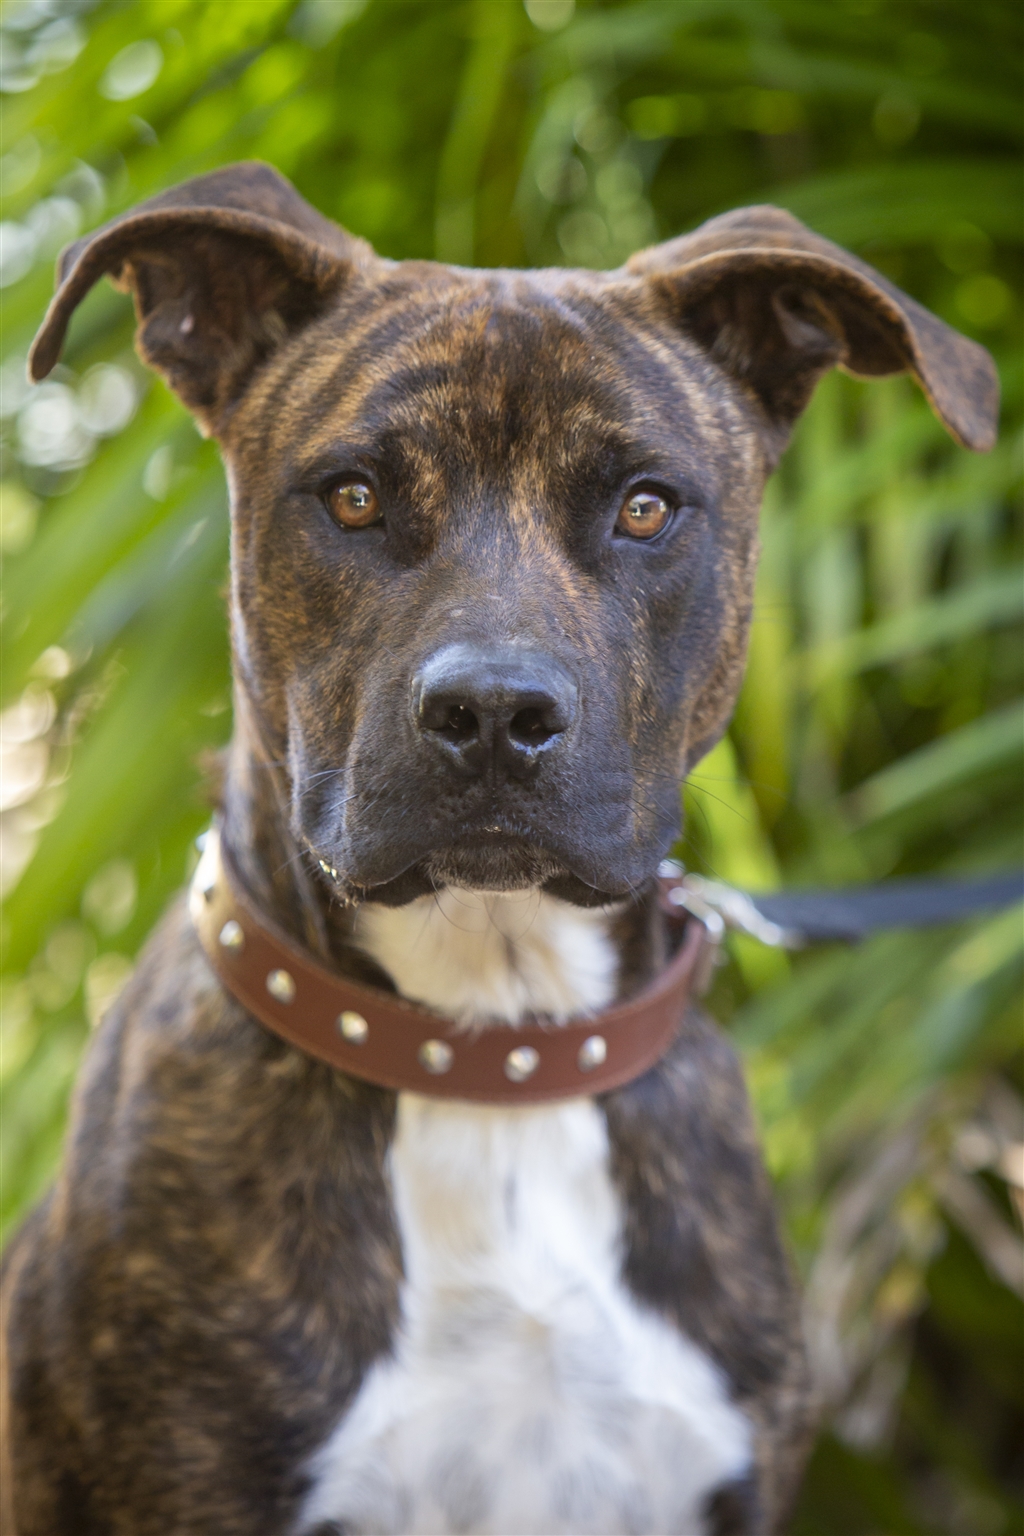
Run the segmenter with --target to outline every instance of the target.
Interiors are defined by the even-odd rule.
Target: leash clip
[[[794,950],[804,947],[805,939],[799,931],[776,924],[764,916],[745,892],[720,882],[687,872],[675,861],[665,860],[659,872],[680,882],[668,891],[668,900],[675,906],[686,910],[704,924],[713,945],[720,945],[726,928],[746,935],[769,947]]]
[[[694,991],[701,996],[708,992],[715,968],[725,961],[721,949],[726,926],[722,914],[687,884],[683,866],[672,860],[664,860],[659,867],[659,877],[675,881],[665,892],[665,898],[672,907],[687,912],[703,926],[705,934],[704,942],[694,970],[693,981]]]
[[[804,947],[805,939],[799,931],[783,927],[765,917],[746,893],[723,883],[710,880],[695,874],[685,874],[683,883],[685,887],[720,915],[727,927],[750,936],[766,946],[775,948],[796,949]]]

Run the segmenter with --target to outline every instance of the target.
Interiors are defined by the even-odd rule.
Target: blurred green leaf
[[[900,810],[927,795],[932,795],[1021,753],[1024,748],[1024,705],[1018,703],[993,713],[933,742],[884,769],[858,788],[852,798],[855,813],[861,821],[875,820]]]
[[[818,177],[780,189],[773,200],[843,246],[936,242],[958,223],[972,223],[997,240],[1016,240],[1020,230],[1022,207],[1019,166],[1015,158],[1002,163],[980,158],[976,160],[914,160]]]
[[[934,646],[983,634],[991,627],[1019,620],[1024,614],[1024,582],[1019,571],[1009,570],[990,574],[961,589],[927,599],[873,626],[862,628],[829,647],[822,647],[812,655],[813,672],[819,682],[839,673],[897,661]]]

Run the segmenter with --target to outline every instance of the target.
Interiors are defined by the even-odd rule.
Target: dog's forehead
[[[304,413],[303,452],[313,456],[337,440],[403,445],[411,451],[460,445],[464,453],[499,457],[504,466],[545,455],[552,464],[618,446],[625,456],[670,430],[691,440],[723,435],[736,411],[723,389],[708,391],[708,363],[644,299],[637,283],[610,283],[603,273],[468,271],[412,263],[344,301],[305,337],[288,370]]]

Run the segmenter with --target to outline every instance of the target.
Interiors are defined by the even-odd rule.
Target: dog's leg
[[[65,1393],[55,1387],[49,1360],[50,1353],[44,1314],[45,1239],[36,1247],[36,1241],[45,1226],[45,1206],[39,1210],[6,1251],[0,1283],[2,1296],[3,1364],[0,1385],[0,1536],[105,1536],[106,1527],[95,1520],[86,1478],[81,1473],[81,1446],[67,1418],[64,1403]],[[11,1311],[17,1309],[19,1329],[13,1334],[8,1327]],[[18,1465],[17,1489],[11,1470]]]
[[[762,1501],[759,1496],[756,1478],[751,1475],[717,1491],[709,1501],[705,1515],[708,1536],[753,1536],[764,1529]]]
[[[780,1239],[768,1180],[761,1160],[740,1066],[724,1037],[698,1010],[692,1010],[667,1058],[640,1080],[605,1097],[613,1172],[626,1214],[624,1278],[640,1299],[671,1320],[715,1361],[754,1428],[756,1476],[723,1488],[709,1511],[713,1536],[770,1536],[789,1509],[791,1476],[803,1454],[810,1430],[807,1366],[800,1325],[798,1295]]]

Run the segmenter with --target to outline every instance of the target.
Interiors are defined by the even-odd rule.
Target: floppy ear
[[[312,319],[340,288],[354,267],[376,261],[371,248],[319,214],[272,168],[256,161],[233,165],[185,183],[150,200],[64,249],[59,260],[57,291],[28,357],[31,378],[41,380],[56,363],[73,310],[104,273],[133,295],[139,326],[135,340],[141,356],[166,379],[208,432],[215,432],[227,408],[241,395],[253,371],[290,332]]]
[[[938,417],[958,443],[983,451],[995,442],[999,384],[989,352],[944,324],[865,263],[805,227],[788,212],[762,205],[715,217],[690,234],[640,252],[627,263],[627,272],[648,278],[662,290],[680,324],[727,370],[754,390],[782,436],[808,401],[820,376],[834,365],[861,377],[910,371],[916,376]]]

